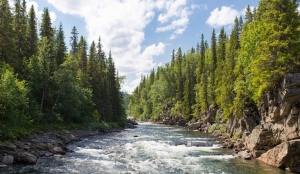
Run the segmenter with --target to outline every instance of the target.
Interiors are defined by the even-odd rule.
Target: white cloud
[[[189,10],[188,9],[186,0],[121,0],[105,0],[97,1],[89,0],[85,1],[79,0],[48,0],[49,3],[62,12],[68,14],[80,16],[85,20],[89,43],[94,40],[97,41],[99,36],[101,36],[101,41],[104,47],[106,54],[111,49],[115,63],[120,75],[130,75],[134,74],[138,79],[141,73],[147,73],[157,65],[154,60],[155,56],[163,54],[165,49],[165,44],[161,42],[151,44],[142,49],[142,44],[145,39],[144,29],[154,19],[156,13],[158,13],[158,20],[163,26],[157,29],[163,32],[172,30],[174,37],[183,33],[188,23]],[[132,93],[133,88],[136,83],[132,82],[127,82],[122,89]]]
[[[222,6],[220,10],[219,9],[219,8],[214,9],[211,13],[209,17],[206,22],[209,25],[215,27],[217,27],[229,25],[234,23],[234,19],[239,16],[244,14],[243,11],[238,11],[234,9],[231,7],[226,6]]]
[[[189,8],[187,5],[187,1],[185,0],[168,0],[170,1],[165,1],[165,3],[161,6],[164,6],[165,12],[159,15],[158,20],[160,23],[164,25],[165,26],[158,27],[155,32],[160,32],[173,31],[173,32],[170,37],[170,39],[174,39],[178,36],[176,35],[182,34],[185,30],[189,22],[189,16],[191,13],[191,9],[195,9],[197,7],[201,8],[200,7],[193,4]],[[170,24],[165,24],[168,23]]]

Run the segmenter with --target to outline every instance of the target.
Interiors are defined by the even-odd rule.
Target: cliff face
[[[263,95],[261,104],[258,108],[259,115],[261,116],[260,124],[253,129],[250,135],[246,136],[244,144],[248,150],[252,153],[253,157],[255,157],[259,160],[271,165],[282,168],[287,168],[294,172],[300,172],[300,116],[300,73],[289,73],[284,76],[279,86],[273,90]]]

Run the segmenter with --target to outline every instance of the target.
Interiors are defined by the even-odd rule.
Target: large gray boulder
[[[270,147],[274,146],[275,142],[273,138],[273,134],[271,129],[271,125],[267,124],[262,124],[264,125],[260,125],[254,128],[251,134],[245,138],[245,145],[250,151],[259,150],[268,150]]]
[[[294,140],[286,142],[284,142],[278,145],[272,149],[261,155],[258,159],[259,160],[270,165],[285,169],[285,168],[289,168],[292,172],[296,172],[296,173],[300,172],[300,162],[300,140],[298,139],[299,140]]]
[[[26,152],[18,152],[20,153],[16,153],[14,157],[16,162],[23,163],[31,164],[35,164],[37,161],[37,157],[30,153]]]
[[[5,165],[9,165],[13,164],[14,160],[14,157],[11,155],[7,155],[2,158],[2,163],[7,164]]]
[[[188,129],[191,130],[198,130],[201,126],[201,122],[195,122],[197,123],[193,123],[189,124]]]
[[[48,151],[54,154],[59,154],[63,155],[67,153],[60,147],[53,147]]]
[[[210,105],[207,115],[207,116],[204,121],[205,123],[209,122],[207,123],[213,124],[215,121],[217,111],[217,107],[214,105]]]

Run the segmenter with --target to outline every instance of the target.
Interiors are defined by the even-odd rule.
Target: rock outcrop
[[[300,148],[300,131],[299,133],[300,125],[300,73],[289,73],[283,77],[279,85],[262,96],[262,101],[258,109],[261,117],[261,121],[259,125],[254,128],[250,135],[245,138],[245,146],[249,149],[253,156],[266,163],[281,168],[287,168],[294,172],[300,172]]]
[[[290,171],[298,173],[300,172],[300,140],[294,140],[290,141],[284,142],[276,146],[260,156],[258,160],[262,161],[270,165],[277,166],[275,167],[286,169],[284,168],[289,168]]]
[[[0,143],[0,167],[6,167],[9,165],[16,163],[30,164],[34,164],[37,162],[38,158],[43,156],[47,157],[56,154],[64,155],[68,152],[76,151],[76,147],[68,146],[69,143],[82,139],[84,137],[103,134],[103,132],[98,130],[74,130],[70,131],[64,130],[62,131],[54,131],[42,132],[38,134],[34,134],[28,137],[21,138],[17,140],[10,142]],[[109,132],[119,132],[122,128],[117,129],[111,129],[105,131]],[[132,122],[136,125],[137,123]]]

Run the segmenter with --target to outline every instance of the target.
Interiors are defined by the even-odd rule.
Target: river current
[[[18,165],[4,169],[0,169],[0,173],[56,173],[105,174],[187,174],[214,173],[223,174],[227,173],[246,174],[250,173],[257,174],[263,174],[268,173],[272,174],[281,173],[286,173],[288,172],[264,164],[255,160],[248,161],[240,159],[233,154],[231,150],[219,148],[221,142],[210,136],[199,132],[189,131],[184,128],[159,125],[148,123],[140,123],[136,129],[127,129],[121,132],[89,137],[70,145],[74,152],[63,155],[57,155],[50,157],[39,158],[37,164],[28,166]]]

